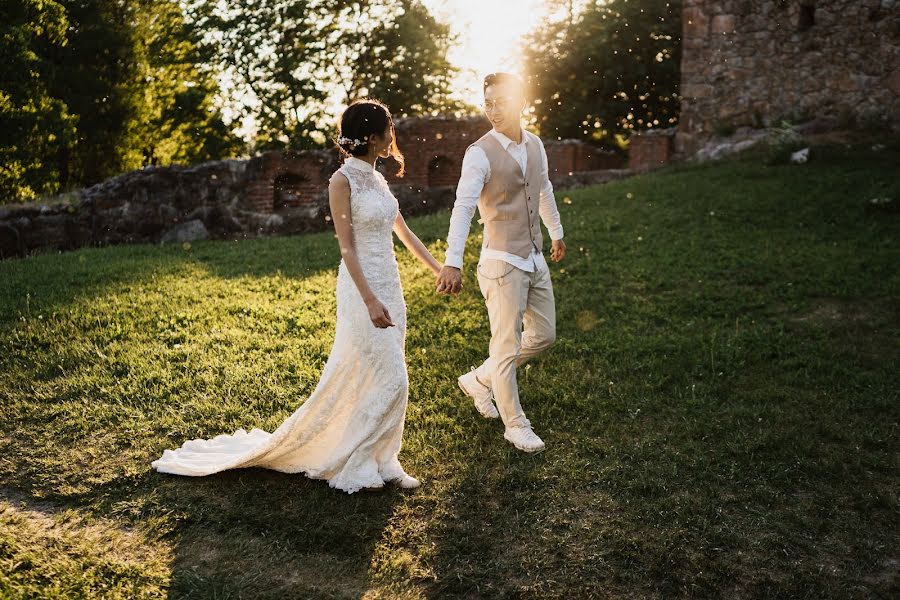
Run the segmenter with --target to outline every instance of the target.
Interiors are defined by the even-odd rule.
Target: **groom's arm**
[[[490,175],[489,161],[483,150],[473,146],[468,149],[464,155],[460,178],[457,188],[456,198],[452,212],[447,241],[448,245],[444,265],[437,279],[437,292],[443,294],[451,293],[456,294],[462,289],[461,272],[465,247],[474,213],[483,187]]]
[[[564,234],[559,211],[556,203],[552,184],[549,177],[549,168],[547,155],[542,142],[541,145],[541,169],[542,185],[539,202],[539,214],[552,240],[551,259],[557,262],[565,256],[566,247],[563,241]]]
[[[461,175],[456,192],[456,198],[452,212],[447,240],[448,248],[445,258],[445,264],[462,270],[464,249],[471,225],[471,221],[476,209],[481,192],[489,176],[490,167],[487,157],[482,149],[476,146],[471,146],[465,153],[461,169]]]

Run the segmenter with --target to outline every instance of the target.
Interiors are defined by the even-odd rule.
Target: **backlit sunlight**
[[[562,3],[543,0],[422,0],[439,20],[449,24],[457,38],[448,55],[449,61],[461,69],[456,82],[457,95],[460,99],[477,106],[482,101],[481,84],[483,76],[491,72],[501,70],[523,75],[520,51],[522,38],[544,20],[555,17],[557,12],[565,12],[566,8],[559,8]],[[556,4],[554,9],[549,4]]]

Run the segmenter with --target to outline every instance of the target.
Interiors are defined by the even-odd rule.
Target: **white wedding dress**
[[[339,267],[336,287],[337,317],[334,343],[317,386],[309,398],[272,433],[254,427],[249,433],[242,428],[231,434],[222,434],[210,439],[191,439],[175,450],[164,450],[162,457],[150,463],[159,472],[191,476],[203,476],[235,468],[260,467],[287,473],[304,473],[311,478],[328,480],[329,486],[351,493],[367,487],[381,487],[390,480],[411,481],[398,461],[408,396],[408,378],[405,360],[406,308],[393,246],[392,229],[399,207],[383,176],[364,160],[349,158],[338,171],[349,179],[353,238],[361,267],[373,292],[388,309],[395,327],[375,328],[360,294],[342,260]]]

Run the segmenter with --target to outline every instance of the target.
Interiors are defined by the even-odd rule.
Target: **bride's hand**
[[[374,326],[380,328],[385,328],[395,326],[389,314],[387,307],[376,298],[372,299],[366,303],[370,318]]]

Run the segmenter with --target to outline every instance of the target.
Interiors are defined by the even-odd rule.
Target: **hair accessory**
[[[349,145],[350,149],[354,149],[359,146],[367,143],[367,140],[350,139],[342,136],[337,139],[337,143],[340,145]]]

